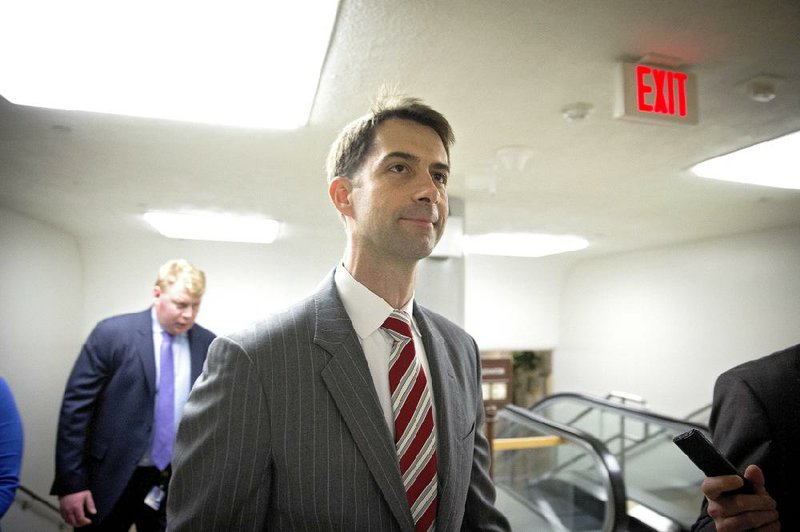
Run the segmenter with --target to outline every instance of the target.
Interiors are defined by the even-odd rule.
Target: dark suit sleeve
[[[772,433],[765,410],[760,400],[749,384],[739,373],[730,371],[720,375],[715,385],[710,425],[713,443],[742,473],[749,464],[759,465],[766,473],[772,469],[769,462]],[[707,511],[707,502],[704,498],[700,517],[693,527],[692,531],[713,532],[717,529]]]
[[[474,434],[474,446],[471,477],[466,502],[462,530],[509,531],[510,526],[506,518],[497,509],[494,504],[496,495],[494,484],[489,475],[490,457],[489,444],[483,430],[485,415],[481,389],[481,379],[479,351],[473,340],[473,352],[476,359],[476,384],[477,388],[475,409],[476,413],[476,420]]]
[[[96,327],[83,346],[69,377],[64,394],[58,427],[56,447],[56,476],[50,493],[54,495],[64,495],[89,489],[88,446],[94,414],[98,400],[112,373],[113,360],[106,347],[102,332]]]
[[[169,531],[235,530],[240,531],[263,531],[270,488],[268,462],[271,438],[267,405],[251,358],[239,344],[227,337],[220,337],[211,344],[203,373],[194,385],[178,429],[167,510]]]

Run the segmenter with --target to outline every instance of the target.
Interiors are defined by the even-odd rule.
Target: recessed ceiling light
[[[5,51],[0,57],[0,93],[11,102],[24,105],[228,125],[285,129],[307,124],[338,9],[338,0],[263,2],[232,0],[228,2],[159,1],[141,0],[134,2],[95,0],[65,2],[58,0],[23,0],[4,6],[0,48]]]
[[[495,153],[495,158],[499,168],[505,172],[515,173],[519,174],[524,172],[535,155],[535,150],[529,146],[521,145],[509,145],[497,149]]]
[[[579,122],[587,118],[594,108],[592,104],[585,102],[578,102],[565,106],[561,110],[562,117],[569,122]]]
[[[764,142],[721,156],[715,157],[692,166],[691,171],[699,177],[787,189],[800,189],[800,167],[797,163],[797,155],[800,151],[800,130],[776,139]]]
[[[478,255],[488,255],[522,257],[540,257],[583,249],[588,246],[588,241],[582,237],[571,235],[561,235],[526,233],[490,233],[486,234],[465,236],[465,250],[467,254]]]
[[[745,94],[751,99],[756,102],[763,103],[768,103],[774,100],[778,94],[778,88],[786,81],[781,77],[769,74],[762,74],[738,84],[737,89]]]
[[[277,238],[280,228],[280,222],[260,216],[244,216],[218,213],[198,212],[185,213],[163,212],[148,212],[143,215],[145,220],[165,237],[179,239],[251,243],[271,243]]]

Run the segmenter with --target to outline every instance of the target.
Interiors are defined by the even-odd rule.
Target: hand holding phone
[[[730,475],[737,475],[745,482],[741,488],[727,492],[732,494],[741,493],[753,494],[754,490],[752,483],[748,480],[717,450],[709,439],[701,432],[695,429],[691,429],[674,437],[673,441],[693,462],[707,477]]]

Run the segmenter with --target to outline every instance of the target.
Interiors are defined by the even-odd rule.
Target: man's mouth
[[[401,220],[422,225],[436,225],[439,220],[438,212],[435,210],[432,211],[418,212],[412,212],[401,215]]]
[[[423,225],[435,225],[436,221],[435,220],[419,218],[412,218],[405,217],[400,219],[416,224]]]

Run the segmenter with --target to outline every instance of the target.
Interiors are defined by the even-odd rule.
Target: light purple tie
[[[160,374],[158,392],[156,396],[155,433],[151,457],[156,467],[163,471],[170,464],[174,440],[174,373],[172,343],[174,337],[163,330],[160,354]]]

